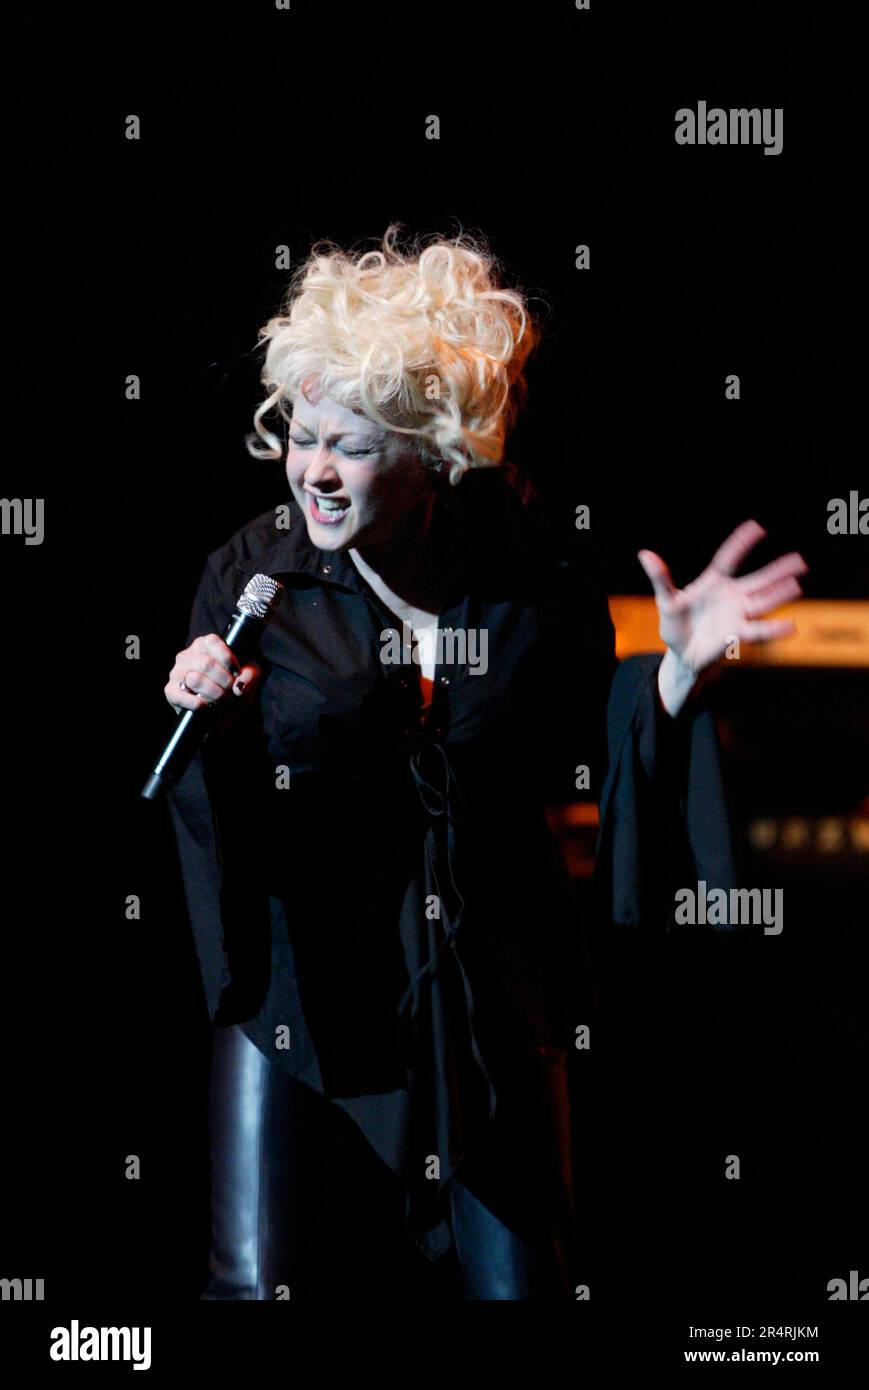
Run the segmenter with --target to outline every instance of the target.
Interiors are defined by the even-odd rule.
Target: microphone
[[[236,609],[223,635],[223,640],[243,666],[247,663],[256,649],[262,634],[274,614],[283,592],[283,585],[265,574],[255,574],[236,602]],[[174,732],[141,792],[143,798],[152,802],[160,799],[182,776],[199,744],[207,732],[210,712],[214,706],[202,706],[183,713]]]

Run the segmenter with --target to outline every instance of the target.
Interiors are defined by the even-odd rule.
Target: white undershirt
[[[420,670],[429,680],[433,679],[435,670],[438,623],[439,614],[410,606],[389,589],[379,575],[351,549],[349,555],[355,566],[386,605],[401,621],[409,624],[411,631],[418,642],[418,655]]]

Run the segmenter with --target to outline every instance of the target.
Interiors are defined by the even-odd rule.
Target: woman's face
[[[321,550],[386,546],[407,536],[407,528],[417,516],[422,521],[434,492],[431,471],[416,456],[406,436],[379,427],[376,423],[321,394],[315,403],[300,391],[294,404],[288,439],[286,469],[289,485],[303,512],[312,542]]]

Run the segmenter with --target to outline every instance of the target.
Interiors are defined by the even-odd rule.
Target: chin
[[[349,532],[340,536],[336,534],[327,526],[321,525],[311,520],[305,519],[309,538],[316,547],[322,550],[341,550],[353,545],[353,539]]]

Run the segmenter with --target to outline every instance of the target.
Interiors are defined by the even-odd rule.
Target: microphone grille
[[[240,613],[266,621],[270,620],[283,592],[283,585],[269,576],[260,573],[253,576],[246,586],[237,603],[237,609]]]

